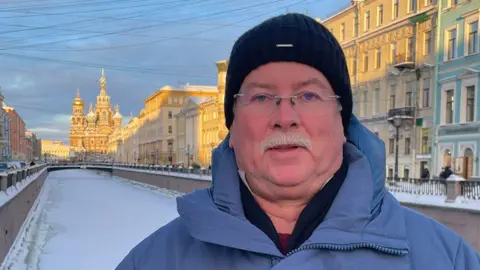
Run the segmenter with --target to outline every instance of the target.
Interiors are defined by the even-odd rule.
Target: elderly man
[[[225,115],[230,134],[215,151],[213,157],[213,182],[211,188],[194,192],[177,199],[179,217],[154,233],[134,248],[120,264],[117,270],[234,269],[387,269],[394,270],[427,269],[480,269],[479,255],[456,234],[434,221],[400,205],[384,188],[385,168],[384,144],[361,125],[352,114],[352,95],[346,63],[340,45],[326,28],[309,17],[298,14],[287,14],[270,19],[245,33],[233,46],[226,80]]]

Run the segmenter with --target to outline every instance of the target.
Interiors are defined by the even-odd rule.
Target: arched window
[[[106,113],[104,110],[102,113],[102,121],[105,121],[106,119]]]

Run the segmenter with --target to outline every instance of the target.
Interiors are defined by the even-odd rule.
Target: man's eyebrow
[[[254,88],[259,88],[269,90],[273,90],[277,88],[275,85],[266,83],[254,82],[250,82],[252,83],[247,83],[244,88],[248,90]]]
[[[323,88],[328,88],[328,84],[325,84],[324,82],[317,78],[310,78],[310,79],[303,81],[294,83],[293,86],[294,89],[299,89],[306,86],[315,85],[319,86]]]

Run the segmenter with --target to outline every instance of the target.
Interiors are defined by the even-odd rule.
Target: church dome
[[[120,113],[118,104],[115,109],[116,112],[115,113],[113,117],[115,119],[123,119],[123,117]]]
[[[96,118],[96,114],[92,111],[90,111],[87,116],[87,121],[93,123],[91,122],[95,122],[97,117]]]
[[[77,93],[75,99],[73,99],[72,104],[75,106],[83,106],[84,104],[83,100],[81,99],[79,90],[77,88]]]

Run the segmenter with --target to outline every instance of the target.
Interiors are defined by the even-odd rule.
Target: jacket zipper
[[[391,248],[378,245],[366,242],[351,244],[340,245],[342,244],[311,244],[302,246],[296,249],[291,251],[284,256],[286,257],[290,256],[298,252],[311,249],[324,249],[338,251],[351,251],[356,249],[365,248],[373,249],[381,252],[386,253],[391,255],[400,256],[408,254],[408,250],[406,249]]]

